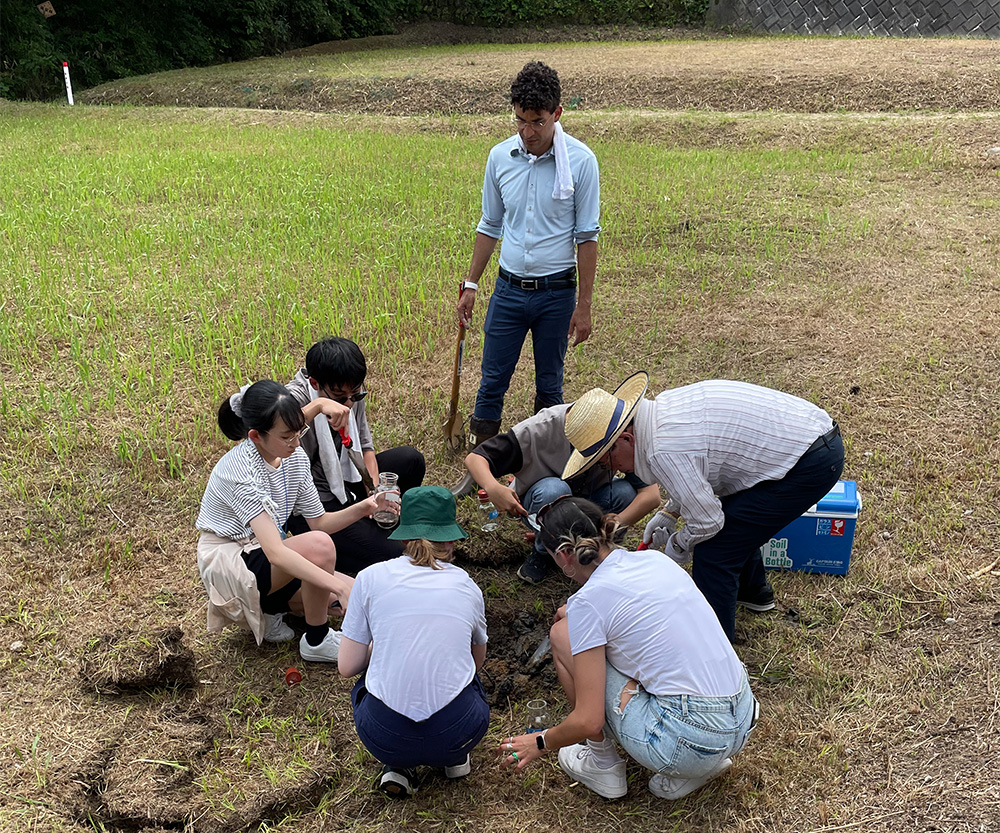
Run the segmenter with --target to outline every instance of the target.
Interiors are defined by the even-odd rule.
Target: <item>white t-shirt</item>
[[[319,517],[326,513],[311,477],[309,459],[300,447],[274,467],[265,461],[252,441],[245,440],[225,454],[213,469],[206,487],[196,525],[198,529],[215,533],[220,536],[234,540],[254,537],[250,521],[266,510],[280,530],[292,514],[299,514],[306,518]]]
[[[415,721],[425,720],[451,702],[473,679],[475,668],[470,646],[487,642],[484,599],[481,591],[464,570],[445,562],[440,570],[416,566],[405,556],[372,565],[357,574],[342,628],[345,637],[362,644],[374,643],[366,678],[366,689],[391,709]]]
[[[582,587],[568,599],[567,612],[571,650],[574,655],[598,646],[606,646],[606,659],[620,672],[638,681],[648,693],[659,696],[685,694],[700,696],[729,696],[741,691],[744,670],[715,614],[687,572],[664,554],[656,551],[630,552],[619,548],[608,555]]]

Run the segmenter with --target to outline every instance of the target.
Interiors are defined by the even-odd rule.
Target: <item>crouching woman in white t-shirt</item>
[[[485,659],[487,637],[484,600],[480,589],[463,570],[451,564],[454,541],[468,536],[456,522],[455,498],[443,487],[416,487],[403,494],[400,524],[390,538],[405,541],[404,556],[369,566],[358,573],[344,620],[338,667],[345,678],[364,671],[351,692],[355,723],[361,742],[384,766],[377,788],[391,796],[405,797],[413,793],[416,766],[443,767],[447,778],[460,778],[470,773],[470,752],[487,732],[490,707],[477,674]]]
[[[209,596],[208,629],[219,630],[232,622],[251,629],[258,641],[290,641],[295,633],[281,618],[286,611],[305,616],[306,630],[298,645],[304,660],[336,662],[340,633],[329,627],[330,606],[347,607],[353,579],[335,571],[336,551],[329,535],[376,511],[374,496],[333,514],[325,511],[311,476],[309,459],[298,444],[313,418],[325,413],[334,428],[346,426],[349,409],[329,399],[317,399],[302,408],[281,383],[262,379],[224,401],[217,412],[220,428],[231,439],[244,441],[225,454],[211,472],[196,524],[201,533],[198,544],[198,569]],[[291,514],[302,514],[312,531],[286,538],[286,525]]]
[[[547,750],[557,749],[560,766],[572,777],[607,799],[626,795],[626,767],[614,744],[617,739],[628,755],[653,772],[648,789],[665,800],[681,798],[724,772],[731,764],[731,757],[743,748],[756,721],[757,706],[743,664],[739,661],[715,614],[686,571],[659,551],[630,552],[617,546],[625,530],[597,506],[580,498],[566,497],[539,511],[540,541],[566,575],[582,586],[557,613],[550,635],[556,669],[572,710],[564,721],[544,732],[503,739],[498,751],[504,763],[521,769]]]

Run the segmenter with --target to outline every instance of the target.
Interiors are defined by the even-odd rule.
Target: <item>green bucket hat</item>
[[[411,540],[424,539],[436,542],[447,542],[467,538],[467,533],[456,523],[456,501],[450,490],[440,486],[420,486],[403,493],[399,526],[388,536],[393,540]]]

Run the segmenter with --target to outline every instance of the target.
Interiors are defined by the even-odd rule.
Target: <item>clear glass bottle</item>
[[[390,472],[380,472],[378,484],[376,488],[376,496],[381,502],[384,494],[384,502],[395,504],[398,510],[401,501],[397,474]],[[392,528],[398,523],[399,517],[398,511],[393,510],[386,506],[375,511],[373,518],[381,528]]]
[[[486,519],[480,528],[485,532],[494,532],[499,526],[498,522],[499,512],[495,507],[485,489],[479,489],[477,493],[480,510],[486,512]]]

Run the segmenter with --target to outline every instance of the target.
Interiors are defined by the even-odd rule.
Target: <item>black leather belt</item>
[[[840,436],[841,432],[838,423],[834,421],[833,426],[829,431],[815,440],[804,453],[807,454],[824,446],[829,447],[830,443],[837,437]]]
[[[526,291],[547,290],[556,290],[576,287],[576,271],[575,267],[551,275],[535,278],[523,278],[508,272],[505,268],[499,267],[499,277],[514,286]]]

